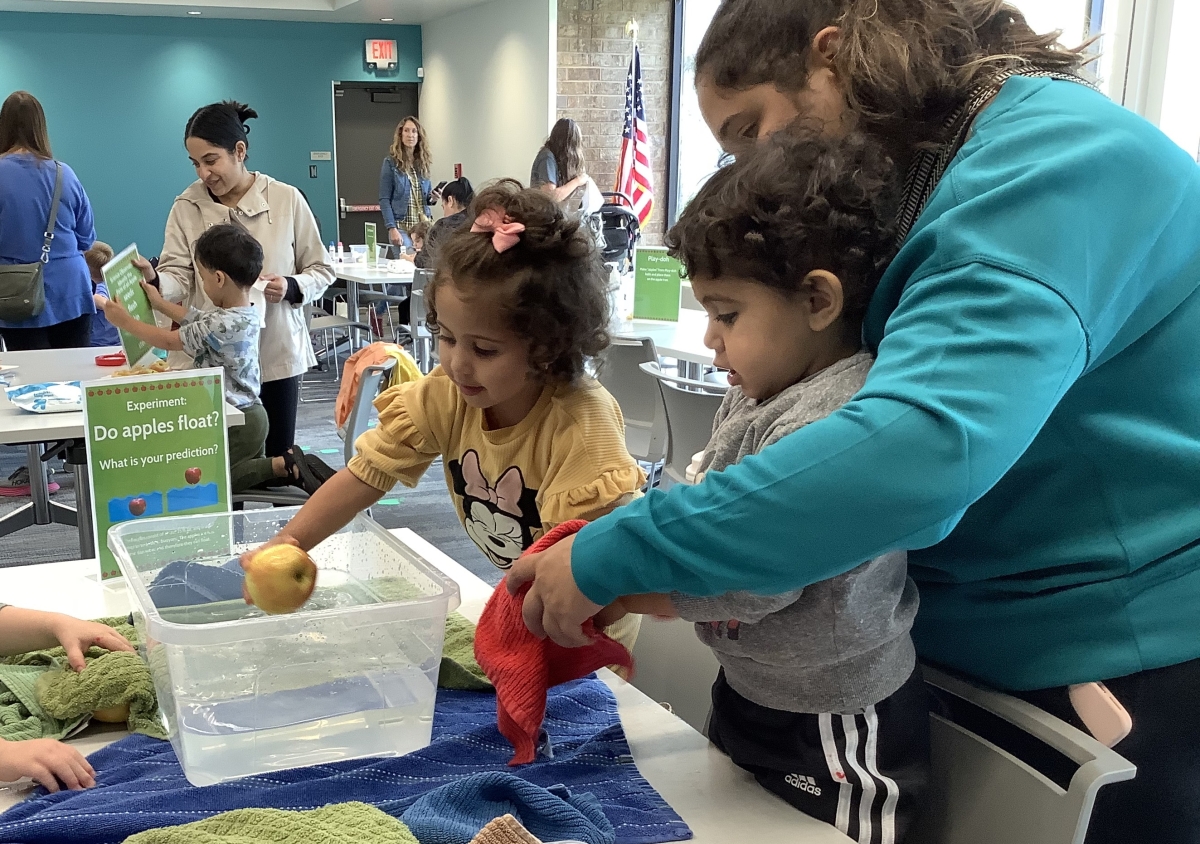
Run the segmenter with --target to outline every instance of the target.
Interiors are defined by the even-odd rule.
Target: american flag
[[[651,147],[644,106],[642,76],[639,51],[635,45],[627,79],[624,124],[620,163],[617,175],[615,190],[626,194],[633,199],[634,210],[640,223],[644,225],[651,214],[653,205],[653,192],[651,168]]]

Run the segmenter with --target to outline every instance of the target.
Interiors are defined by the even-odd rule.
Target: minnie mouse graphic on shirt
[[[473,448],[464,454],[461,462],[451,460],[448,465],[455,494],[461,498],[464,527],[473,541],[498,568],[507,570],[534,540],[533,535],[542,525],[536,502],[537,490],[526,488],[520,468],[512,465],[502,472],[493,487],[482,472],[478,453]]]

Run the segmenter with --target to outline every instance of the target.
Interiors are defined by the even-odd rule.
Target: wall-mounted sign
[[[310,151],[310,161],[332,161],[332,151]]]
[[[393,40],[369,39],[365,41],[365,58],[367,66],[379,69],[395,69],[398,64],[397,42]]]

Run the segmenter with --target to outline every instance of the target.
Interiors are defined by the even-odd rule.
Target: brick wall
[[[571,117],[579,123],[584,138],[586,169],[602,190],[611,190],[615,181],[625,102],[625,87],[632,46],[624,27],[631,18],[638,22],[643,76],[643,94],[651,136],[655,203],[653,213],[645,228],[644,243],[661,243],[666,206],[667,131],[669,126],[672,19],[673,0],[558,0],[557,117]]]

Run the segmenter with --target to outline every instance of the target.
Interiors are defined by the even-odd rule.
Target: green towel
[[[156,694],[148,667],[135,652],[111,652],[94,646],[85,652],[85,669],[77,674],[68,667],[64,648],[57,647],[8,657],[0,667],[0,684],[18,702],[13,713],[3,706],[7,697],[0,696],[0,736],[7,738],[61,738],[90,717],[92,711],[129,704],[128,729],[156,738],[166,738],[159,718]],[[115,629],[137,646],[137,633],[126,617],[97,619]],[[24,727],[17,726],[17,716],[25,709]],[[36,732],[31,719],[37,720],[41,732]],[[3,732],[4,728],[13,729],[14,735]],[[34,695],[27,693],[31,681]]]
[[[348,802],[306,811],[293,811],[260,808],[234,810],[192,823],[146,831],[127,838],[123,844],[268,844],[313,844],[419,844],[405,824],[374,807],[360,802]]]
[[[483,691],[492,691],[493,687],[475,659],[474,652],[475,625],[455,611],[447,617],[443,655],[440,667],[438,685],[443,688],[460,690]]]
[[[0,739],[11,741],[42,738],[61,739],[68,735],[86,719],[86,715],[64,720],[55,718],[48,713],[39,701],[36,692],[37,679],[51,670],[43,666],[0,665]]]

